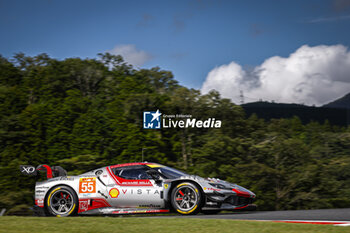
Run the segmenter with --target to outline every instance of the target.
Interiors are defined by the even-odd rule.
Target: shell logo
[[[112,188],[109,192],[110,197],[113,198],[117,198],[118,197],[120,192],[119,191],[117,188]]]

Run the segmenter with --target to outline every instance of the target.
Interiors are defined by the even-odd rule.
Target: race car
[[[255,205],[251,203],[256,198],[254,193],[236,184],[213,178],[204,178],[194,175],[190,175],[170,167],[155,163],[139,162],[114,165],[99,168],[77,176],[67,176],[67,172],[61,167],[57,166],[40,165],[36,167],[29,165],[21,165],[20,169],[23,174],[30,175],[36,175],[38,171],[45,171],[47,180],[35,184],[35,199],[34,212],[40,216],[62,216],[106,214],[104,215],[122,214],[155,213],[177,212],[184,215],[201,213],[208,214],[214,214],[223,210],[254,209]]]

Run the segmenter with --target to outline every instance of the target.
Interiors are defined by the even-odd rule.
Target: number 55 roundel
[[[90,177],[92,178],[80,178],[79,185],[79,193],[95,193],[96,191],[96,178],[94,177]]]

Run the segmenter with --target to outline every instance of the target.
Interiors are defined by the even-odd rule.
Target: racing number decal
[[[92,178],[80,178],[79,185],[79,193],[95,193],[96,191],[96,178],[94,177],[90,177]]]

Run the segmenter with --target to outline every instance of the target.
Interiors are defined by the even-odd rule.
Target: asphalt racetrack
[[[350,221],[350,208],[346,208],[342,209],[330,209],[308,210],[301,210],[279,211],[246,211],[230,213],[226,213],[213,215],[205,215],[201,214],[190,216],[184,216],[180,215],[176,216],[157,216],[160,217],[170,217],[183,218],[181,217],[190,218],[213,219],[230,219],[253,220],[311,220],[334,221]]]

